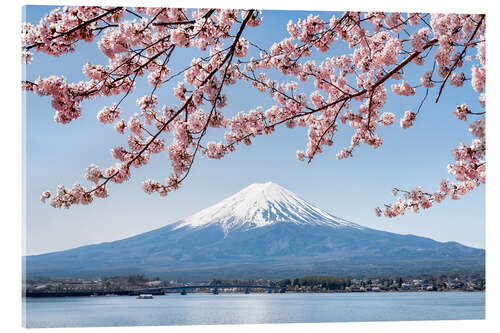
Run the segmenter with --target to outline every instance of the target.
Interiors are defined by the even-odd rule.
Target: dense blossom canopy
[[[349,158],[362,142],[377,149],[383,142],[377,133],[377,126],[389,126],[397,122],[395,114],[383,111],[389,91],[402,96],[414,96],[418,89],[426,89],[425,99],[432,90],[438,101],[447,84],[462,88],[468,80],[478,95],[480,105],[485,108],[485,15],[360,12],[346,12],[324,21],[312,15],[285,26],[290,36],[265,49],[245,38],[245,31],[259,26],[263,18],[258,10],[97,7],[97,6],[59,8],[51,11],[36,25],[25,23],[22,28],[22,62],[30,64],[34,51],[56,56],[75,51],[79,41],[94,41],[108,60],[107,64],[86,63],[82,68],[87,80],[75,83],[67,82],[63,77],[53,76],[23,82],[23,89],[51,98],[57,123],[67,124],[81,116],[81,101],[102,96],[118,95],[117,101],[96,113],[98,122],[112,125],[117,132],[127,136],[127,145],[111,148],[111,154],[118,162],[104,170],[91,164],[84,175],[93,185],[87,189],[78,183],[71,188],[60,186],[55,194],[42,192],[41,201],[49,199],[51,206],[67,208],[74,204],[89,204],[96,198],[106,198],[109,182],[118,184],[131,179],[131,167],[139,168],[149,162],[153,155],[167,151],[174,172],[163,182],[149,179],[143,182],[143,189],[147,194],[157,193],[163,196],[179,187],[188,174],[198,153],[217,160],[234,151],[241,142],[249,146],[256,136],[272,134],[276,127],[283,124],[290,129],[299,126],[308,128],[307,149],[297,151],[297,159],[310,161],[327,146],[331,146],[336,132],[344,125],[355,129],[350,144],[337,153],[337,159]],[[409,191],[394,188],[393,194],[401,196],[396,203],[375,210],[378,216],[396,217],[409,209],[417,212],[449,197],[456,200],[485,181],[485,110],[472,110],[463,103],[453,113],[459,120],[470,121],[469,131],[475,137],[470,145],[460,144],[453,152],[455,161],[447,166],[455,181],[444,179],[435,193],[429,193],[418,187]],[[274,104],[266,109],[260,107],[229,117],[224,110],[228,100],[223,88],[241,81],[273,98]],[[150,91],[137,101],[138,111],[127,120],[120,114],[120,105],[134,89],[136,81],[145,75],[151,86]],[[186,68],[169,68],[172,54],[185,48],[197,48],[199,53]],[[179,80],[173,91],[178,105],[159,105],[158,96],[164,84],[175,79]],[[327,53],[339,43],[347,44],[350,52],[338,57],[324,57],[320,64],[310,59],[313,52]],[[421,108],[402,111],[399,124],[404,130],[414,125]],[[432,71],[421,72],[419,82],[414,82],[405,76],[406,68],[412,66],[417,69],[425,63],[433,64]],[[205,140],[209,128],[225,128],[224,138],[218,142]],[[287,81],[281,82],[267,78],[270,68],[279,71]],[[300,86],[311,81],[316,89],[308,97]],[[460,72],[465,61],[472,62],[472,73]],[[249,57],[249,48],[256,50],[257,57]],[[170,133],[173,138],[167,143],[165,133]]]

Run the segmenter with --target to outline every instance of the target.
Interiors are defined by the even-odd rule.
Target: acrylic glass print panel
[[[372,12],[153,8],[84,6],[80,7],[27,6],[23,8],[22,46],[25,135],[25,244],[23,260],[23,324],[27,327],[76,327],[339,322],[348,321],[454,320],[485,319],[484,183],[486,166],[485,133],[485,15]]]

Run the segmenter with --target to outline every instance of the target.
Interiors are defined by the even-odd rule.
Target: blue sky
[[[458,201],[447,201],[419,214],[409,214],[393,219],[375,218],[373,207],[394,201],[391,191],[393,186],[409,189],[419,185],[433,192],[442,178],[447,177],[446,165],[452,161],[451,149],[461,142],[470,143],[472,137],[467,130],[467,124],[456,119],[452,113],[458,104],[466,103],[473,109],[478,110],[477,95],[467,82],[464,89],[447,86],[439,103],[432,102],[437,91],[431,91],[414,127],[403,131],[398,124],[378,130],[385,143],[377,150],[362,145],[351,159],[337,160],[334,154],[349,143],[352,129],[342,126],[334,139],[334,145],[315,158],[311,164],[300,162],[295,158],[295,150],[304,148],[307,141],[305,129],[280,127],[274,135],[256,138],[251,146],[242,146],[234,153],[221,160],[199,159],[181,189],[164,198],[146,195],[140,188],[140,182],[147,178],[162,180],[171,173],[167,154],[155,155],[147,166],[133,170],[133,179],[125,184],[109,186],[110,199],[96,200],[91,206],[75,206],[68,210],[55,209],[39,202],[40,193],[46,189],[54,190],[57,184],[71,185],[79,180],[84,185],[83,173],[90,162],[105,167],[115,162],[108,150],[114,146],[124,144],[126,138],[113,131],[111,127],[97,122],[96,113],[104,106],[110,104],[118,98],[101,98],[83,103],[83,116],[68,125],[55,124],[49,98],[26,93],[25,115],[26,127],[26,178],[27,238],[25,254],[34,254],[70,248],[87,244],[119,239],[162,226],[194,213],[221,200],[253,183],[271,181],[278,183],[319,207],[335,215],[366,226],[391,232],[416,234],[442,241],[456,241],[475,247],[484,247],[485,229],[484,187],[475,190]],[[33,63],[27,66],[25,77],[32,80],[40,76],[63,75],[71,82],[85,79],[80,70],[87,61],[97,64],[108,63],[95,44],[82,43],[75,53],[56,58],[36,53]],[[307,16],[309,12],[265,11],[262,26],[245,30],[244,36],[266,48],[287,35],[286,26],[287,20]],[[273,104],[268,95],[257,92],[254,88],[242,84],[227,88],[228,101],[227,114],[246,111],[261,105],[265,108]],[[390,93],[385,110],[396,114],[398,120],[407,109],[416,110],[425,91],[419,90],[416,98],[400,97]],[[137,110],[135,100],[151,90],[146,82],[137,85],[136,92],[123,103],[122,111],[126,119]],[[48,7],[28,7],[26,21],[37,23]],[[160,104],[175,104],[170,84],[158,92]],[[407,69],[411,83],[417,82],[419,75],[429,69],[413,65]],[[196,53],[184,49],[171,63],[182,65]],[[343,54],[345,47],[336,43],[327,56]],[[321,16],[326,19],[332,14],[321,12]],[[309,85],[304,91],[312,91]],[[470,67],[465,72],[469,77]]]

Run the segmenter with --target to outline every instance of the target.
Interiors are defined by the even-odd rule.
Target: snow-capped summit
[[[364,229],[359,225],[336,217],[324,211],[305,201],[292,192],[273,182],[259,183],[250,185],[239,192],[220,202],[180,221],[175,228],[188,227],[203,227],[211,225],[219,225],[227,233],[232,229],[249,229],[261,227],[276,223],[287,223],[331,226],[336,228],[345,227]]]

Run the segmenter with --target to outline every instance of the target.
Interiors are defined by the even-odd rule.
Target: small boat
[[[181,295],[187,295],[187,294],[186,290],[182,290],[181,293]]]
[[[137,299],[153,299],[153,298],[152,294],[139,294],[141,295],[137,296]]]

